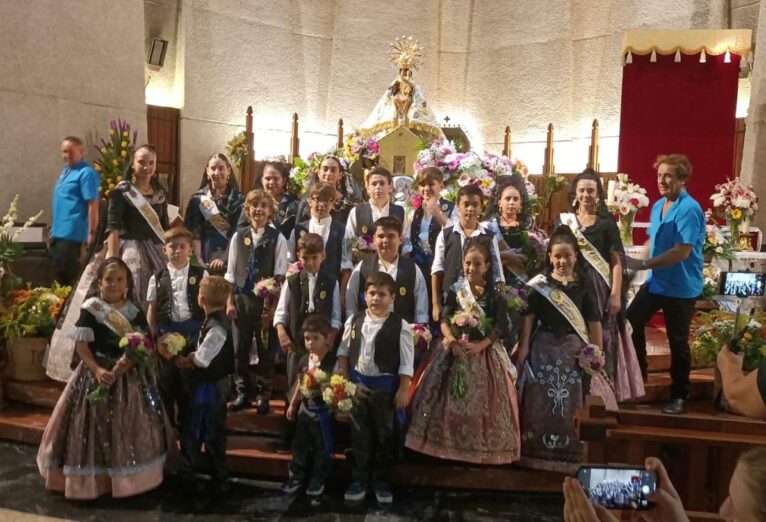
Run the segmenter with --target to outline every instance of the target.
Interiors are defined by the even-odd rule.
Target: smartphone
[[[636,510],[644,510],[652,508],[654,504],[647,500],[646,496],[657,490],[657,477],[655,472],[636,467],[608,466],[582,466],[577,473],[577,478],[591,501],[609,509]]]
[[[748,297],[763,297],[766,292],[766,274],[750,272],[722,272],[720,275],[720,294],[725,296]]]

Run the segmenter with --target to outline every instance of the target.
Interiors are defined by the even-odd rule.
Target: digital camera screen
[[[763,296],[766,289],[766,274],[761,273],[739,272],[725,272],[721,274],[721,294],[728,296],[747,297],[759,297]]]
[[[641,469],[589,468],[581,468],[578,474],[578,478],[591,501],[610,509],[632,509],[637,510],[650,508],[650,503],[645,497],[656,490],[656,479],[654,473]]]

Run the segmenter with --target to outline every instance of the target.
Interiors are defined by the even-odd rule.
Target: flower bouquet
[[[298,260],[298,261],[289,264],[286,273],[286,277],[289,277],[298,273],[303,270],[303,265],[302,261]]]
[[[323,386],[322,395],[323,400],[327,408],[333,411],[337,411],[343,413],[349,412],[353,406],[353,398],[356,393],[356,385],[340,375],[335,374],[330,377],[329,383]]]
[[[111,120],[107,139],[101,139],[101,144],[95,146],[101,156],[94,163],[94,169],[100,174],[100,190],[102,198],[106,199],[118,183],[122,181],[134,150],[138,132],[134,131],[131,138],[131,125],[123,120]]]
[[[19,236],[36,222],[44,212],[42,211],[31,217],[19,228],[14,229],[16,221],[18,217],[18,204],[19,196],[17,193],[12,200],[8,211],[2,219],[0,223],[0,280],[2,280],[0,287],[4,290],[23,284],[21,278],[13,278],[11,271],[11,264],[22,256],[23,252],[23,247],[22,243],[16,241]],[[9,280],[6,282],[6,276]]]
[[[716,309],[710,312],[697,314],[693,322],[694,338],[691,348],[693,359],[697,365],[708,367],[716,365],[716,359],[721,348],[730,342],[734,333],[734,314]],[[743,370],[747,372],[757,369],[766,355],[766,312],[757,312],[751,320],[745,315],[740,316],[740,323],[737,330],[740,334],[739,347],[744,356],[743,365]]]
[[[474,311],[466,310],[462,310],[455,313],[450,319],[450,324],[456,336],[462,342],[468,342],[472,340],[479,340],[485,338],[489,332],[491,327],[491,320],[487,317]],[[464,355],[457,358],[451,391],[451,395],[456,398],[461,399],[465,397],[467,391],[468,381],[467,369]]]
[[[724,235],[720,227],[714,221],[709,221],[706,225],[706,237],[703,246],[703,253],[706,259],[721,258],[728,260],[733,259],[733,249],[731,244]],[[710,220],[712,211],[708,210],[705,215],[707,220]]]
[[[603,351],[596,345],[592,344],[587,344],[580,352],[578,356],[578,364],[585,374],[592,377],[595,374],[601,372],[605,365],[605,356]]]
[[[377,159],[379,152],[379,144],[375,137],[363,138],[360,133],[356,132],[346,136],[344,140],[343,152],[350,163],[354,163],[364,157],[373,160]]]
[[[506,303],[507,310],[510,312],[521,312],[526,308],[528,295],[524,288],[517,288],[513,286],[507,285],[503,289],[502,295]]]
[[[578,363],[583,372],[584,389],[591,395],[599,396],[604,400],[606,408],[610,410],[616,410],[618,407],[613,385],[605,371],[605,367],[606,361],[604,352],[596,345],[592,344],[587,344],[580,352],[578,356]]]
[[[718,293],[721,269],[710,263],[703,264],[703,286],[702,299],[709,299]]]
[[[182,352],[188,342],[182,334],[174,332],[170,332],[159,338],[157,342],[157,353],[164,359],[169,361]]]
[[[57,282],[50,287],[41,287],[30,289],[24,289],[12,290],[7,293],[3,304],[3,312],[0,316],[0,335],[5,339],[24,337],[36,337],[49,338],[53,333],[63,306],[71,290],[70,286],[60,286]]]
[[[247,149],[246,132],[242,131],[227,142],[226,149],[228,155],[231,161],[237,168],[241,173],[242,171],[243,161],[247,154]]]
[[[293,167],[290,171],[288,183],[288,190],[290,193],[300,197],[304,194],[310,185],[316,180],[320,166],[326,155],[332,155],[336,157],[340,160],[342,169],[344,172],[348,170],[348,162],[343,156],[343,150],[332,149],[328,153],[324,154],[316,152],[310,154],[305,160],[300,157],[293,158]]]
[[[710,197],[714,206],[713,215],[724,218],[729,226],[730,234],[730,243],[734,249],[752,249],[748,238],[741,238],[741,233],[749,231],[749,223],[758,208],[758,198],[751,186],[742,185],[740,178],[735,178],[724,183],[715,186],[716,192]]]
[[[149,359],[153,354],[154,348],[150,338],[146,335],[140,332],[131,332],[122,337],[119,342],[119,346],[124,352],[124,356],[131,362],[135,364],[140,371],[143,371]],[[96,404],[104,401],[108,394],[110,385],[104,384],[99,384],[87,397],[90,404]]]
[[[266,308],[266,304],[274,303],[278,300],[281,288],[281,284],[274,276],[269,278],[266,278],[259,281],[255,284],[253,292],[256,297],[259,297],[264,300],[264,308]]]
[[[621,237],[624,246],[633,246],[632,230],[633,222],[638,211],[640,209],[648,206],[650,202],[645,189],[638,185],[629,181],[627,174],[618,174],[614,191],[614,201],[608,201],[611,210],[618,214]]]
[[[413,343],[415,350],[426,350],[432,340],[432,334],[428,325],[420,324],[410,324],[413,339]]]
[[[314,368],[304,372],[300,382],[299,389],[302,397],[309,399],[320,397],[322,395],[323,387],[328,384],[329,378],[327,373],[318,368]]]
[[[527,259],[526,264],[527,274],[534,274],[538,269],[540,262],[544,259],[546,251],[548,238],[545,235],[539,228],[533,227],[523,232],[521,236],[521,252]]]
[[[361,235],[363,236],[351,238],[349,245],[351,252],[352,263],[355,265],[363,259],[364,259],[365,255],[370,254],[376,251],[376,247],[373,236],[370,234]]]

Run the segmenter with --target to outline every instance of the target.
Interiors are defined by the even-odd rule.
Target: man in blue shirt
[[[703,286],[703,254],[702,249],[705,237],[705,219],[700,204],[690,196],[685,188],[691,177],[692,168],[686,156],[674,154],[658,157],[655,163],[659,192],[663,197],[652,206],[649,231],[650,245],[650,258],[645,260],[627,259],[628,269],[651,269],[652,273],[646,283],[640,289],[627,311],[627,317],[633,328],[632,338],[644,378],[647,373],[646,344],[644,326],[659,309],[663,310],[668,340],[671,352],[671,402],[661,410],[668,414],[685,414],[691,364],[691,358],[688,336],[697,298],[701,295]]]
[[[51,234],[51,254],[54,273],[56,280],[63,285],[71,285],[75,283],[81,269],[82,246],[85,242],[90,246],[94,240],[99,217],[99,194],[100,178],[98,174],[83,158],[84,153],[82,140],[73,136],[68,136],[63,140],[60,150],[65,166],[58,179],[53,190],[52,205],[53,212]]]

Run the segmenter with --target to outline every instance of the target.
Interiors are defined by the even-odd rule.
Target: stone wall
[[[22,193],[20,217],[24,218],[38,209],[46,210],[42,220],[49,222],[51,190],[62,167],[59,150],[61,138],[72,133],[85,139],[87,159],[95,159],[93,144],[105,135],[110,120],[120,118],[128,120],[139,129],[140,138],[146,138],[146,113],[144,97],[144,18],[142,2],[104,2],[100,0],[80,0],[76,2],[63,2],[56,0],[36,0],[32,2],[4,2],[0,11],[0,133],[0,183],[0,212],[4,212],[14,193]]]

